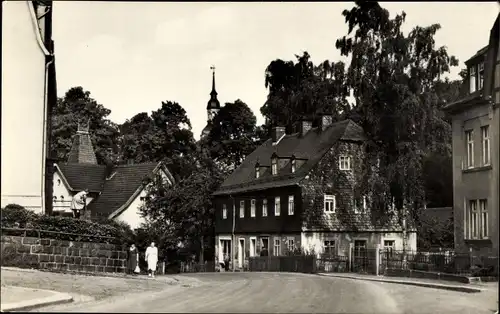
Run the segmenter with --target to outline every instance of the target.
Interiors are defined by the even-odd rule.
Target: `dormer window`
[[[255,169],[255,178],[259,178],[260,176],[260,165],[258,164],[256,164]]]
[[[295,173],[296,169],[296,161],[297,160],[293,159],[291,161],[291,172],[294,173]]]
[[[271,166],[272,170],[271,168],[272,172],[272,175],[277,175],[278,171],[277,157],[273,157],[271,163],[272,161],[272,168]]]
[[[351,170],[351,157],[349,156],[340,156],[339,159],[339,169],[342,170]]]
[[[478,90],[481,90],[483,88],[484,78],[484,64],[483,62],[479,64],[478,69]]]
[[[475,65],[470,68],[469,69],[469,75],[470,93],[474,93],[476,90],[476,67]]]
[[[482,63],[472,65],[469,69],[469,77],[470,93],[474,93],[475,92],[483,89],[484,81],[484,62],[480,62]]]

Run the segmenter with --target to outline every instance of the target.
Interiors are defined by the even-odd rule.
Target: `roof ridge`
[[[116,168],[125,168],[130,167],[130,168],[139,166],[152,165],[157,165],[161,163],[161,161],[157,161],[159,162],[149,162],[139,163],[131,164],[117,165]]]

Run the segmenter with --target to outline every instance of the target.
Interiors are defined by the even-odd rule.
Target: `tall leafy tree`
[[[258,140],[256,136],[256,118],[251,109],[242,101],[238,99],[234,102],[225,104],[220,110],[214,118],[212,122],[213,126],[208,136],[200,142],[207,148],[212,159],[218,162],[225,168],[233,168],[239,166],[246,156],[252,152],[256,147]]]
[[[53,109],[52,115],[51,144],[51,150],[57,153],[57,158],[66,162],[72,143],[72,139],[78,128],[78,123],[89,123],[92,142],[95,150],[98,163],[103,164],[110,162],[114,162],[118,156],[118,141],[119,131],[117,125],[110,121],[108,117],[111,111],[92,98],[90,92],[84,90],[81,86],[70,88],[63,98],[59,98],[56,105]]]
[[[212,203],[212,193],[216,191],[222,182],[224,175],[210,156],[209,152],[200,146],[194,154],[196,162],[196,171],[176,182],[175,186],[169,186],[154,181],[148,188],[148,196],[144,205],[141,209],[142,214],[146,217],[149,225],[157,231],[154,235],[161,241],[160,246],[164,243],[174,250],[177,243],[183,243],[189,247],[203,248],[204,238],[213,236],[213,221],[214,213]]]
[[[315,125],[319,119],[319,114],[326,113],[333,115],[335,120],[340,118],[349,108],[347,100],[348,92],[346,85],[345,64],[341,62],[331,62],[327,60],[315,66],[310,60],[310,55],[305,51],[302,55],[296,55],[296,62],[278,59],[271,62],[265,71],[265,84],[269,91],[267,101],[261,108],[261,113],[266,119],[266,131],[269,132],[270,128],[275,125],[285,126],[288,132],[292,132],[296,122],[303,118],[311,119]]]
[[[351,62],[346,77],[355,97],[355,106],[349,116],[362,125],[373,144],[371,152],[373,157],[370,169],[376,168],[379,175],[376,181],[371,182],[375,197],[374,202],[379,204],[381,209],[394,199],[397,210],[409,209],[415,219],[424,201],[425,193],[422,174],[424,157],[431,151],[450,151],[450,126],[439,113],[440,100],[436,93],[435,88],[452,66],[458,65],[458,60],[448,54],[446,47],[436,47],[434,37],[440,27],[438,23],[425,27],[418,26],[405,35],[401,29],[406,17],[404,12],[391,18],[388,11],[382,8],[377,2],[357,1],[355,7],[342,13],[348,25],[348,35],[336,41],[336,46],[342,54],[349,57]]]
[[[191,124],[185,110],[176,102],[167,101],[162,103],[160,108],[152,112],[151,117],[146,113],[140,113],[128,120],[120,126],[121,134],[121,150],[123,159],[132,159],[136,162],[149,162],[164,161],[168,163],[171,171],[176,178],[179,178],[189,174],[193,169],[192,153],[196,150],[196,144],[191,129]]]

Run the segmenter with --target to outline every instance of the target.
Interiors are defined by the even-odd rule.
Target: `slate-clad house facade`
[[[298,249],[323,253],[345,255],[351,245],[359,250],[379,245],[402,249],[403,243],[403,223],[395,214],[389,219],[376,218],[370,208],[370,193],[360,184],[366,140],[362,128],[350,120],[332,123],[332,116],[322,115],[320,126],[313,128],[311,121],[302,121],[296,133],[287,135],[284,128],[275,126],[271,138],[250,154],[240,166],[224,182],[214,195],[216,244],[216,258],[221,260],[227,252],[240,268],[248,257],[258,255],[264,246],[273,255],[283,255]],[[416,249],[416,234],[413,229],[406,232],[407,249]]]

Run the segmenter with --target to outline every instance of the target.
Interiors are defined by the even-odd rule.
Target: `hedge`
[[[62,240],[97,242],[111,242],[119,244],[126,244],[133,240],[134,234],[127,224],[108,220],[100,222],[94,222],[70,217],[56,216],[52,216],[37,214],[17,204],[10,204],[1,209],[1,225],[2,229],[6,228],[39,230],[40,237]],[[53,231],[51,233],[43,231]]]

